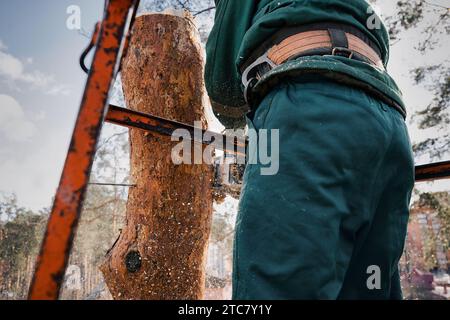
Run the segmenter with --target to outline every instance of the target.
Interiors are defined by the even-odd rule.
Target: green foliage
[[[440,73],[441,79],[438,79],[437,84],[435,84],[433,88],[436,93],[436,95],[432,102],[428,105],[426,109],[417,114],[423,117],[420,122],[420,126],[422,129],[434,127],[439,125],[444,126],[448,125],[450,122],[450,118],[448,113],[446,113],[449,106],[450,98],[450,68]]]
[[[71,258],[71,263],[81,265],[85,256],[89,256],[90,262],[94,265],[99,265],[112,245],[118,234],[118,230],[123,223],[123,219],[126,205],[126,200],[122,198],[119,194],[115,192],[113,187],[93,186],[89,188],[82,213],[81,221],[79,225]]]
[[[429,208],[436,212],[440,225],[440,227],[435,234],[430,232],[426,235],[425,250],[425,258],[427,263],[427,267],[430,269],[438,265],[436,255],[436,243],[439,242],[442,244],[444,252],[450,249],[450,198],[448,192],[442,192],[438,193],[422,193],[417,204],[421,207]]]
[[[423,9],[424,5],[424,1],[419,0],[413,1],[409,0],[407,1],[401,0],[403,1],[397,1],[397,15],[394,17],[390,17],[387,19],[389,24],[389,32],[391,40],[398,40],[401,33],[403,31],[416,26],[423,18],[424,11]]]
[[[437,254],[436,250],[437,242],[437,238],[435,234],[428,229],[427,229],[425,230],[424,231],[424,238],[425,238],[423,250],[424,250],[424,255],[425,269],[427,270],[431,270],[438,266]]]
[[[421,207],[428,207],[435,210],[439,208],[440,204],[439,201],[433,193],[422,193],[419,198],[418,205]]]
[[[400,41],[404,32],[408,30],[412,30],[417,31],[417,35],[421,38],[416,47],[417,50],[423,55],[427,55],[436,49],[436,45],[442,42],[442,36],[450,33],[449,23],[450,11],[447,7],[430,2],[426,0],[399,0],[396,4],[397,10],[396,14],[386,18],[393,46]],[[411,73],[417,85],[421,85],[425,86],[433,93],[434,97],[428,105],[421,108],[414,116],[414,120],[418,121],[419,129],[425,129],[434,128],[438,132],[449,132],[445,130],[450,123],[450,69],[448,66],[448,60],[437,63],[434,60],[432,65],[425,64],[411,71]],[[438,137],[430,138],[420,142],[414,145],[414,150],[417,155],[427,154],[433,159],[439,159],[444,157],[449,152],[450,146],[450,134],[445,134]]]
[[[45,213],[37,213],[30,211],[18,206],[15,196],[7,196],[3,195],[0,200],[0,212],[3,213],[3,220],[0,221],[0,277],[4,280],[16,276],[19,270],[25,268],[28,258],[36,256],[38,251],[38,247],[46,224],[47,216]],[[8,291],[8,289],[6,281],[0,281],[0,297]],[[27,283],[23,282],[19,284],[22,292],[18,292],[19,296],[24,296]],[[24,279],[11,279],[16,282]]]

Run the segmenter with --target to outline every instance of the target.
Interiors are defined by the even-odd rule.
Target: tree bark
[[[171,142],[171,138],[130,129],[131,157],[131,179],[137,186],[130,189],[127,206],[126,223],[118,240],[109,253],[101,268],[107,285],[114,299],[203,299],[205,284],[205,264],[212,214],[212,199],[213,167],[206,164],[198,165],[173,165],[171,158],[171,151],[176,142]],[[202,102],[205,95],[203,76],[204,58],[196,29],[190,18],[161,14],[149,14],[138,17],[135,22],[132,40],[122,68],[122,80],[127,106],[131,109],[191,124],[200,120],[206,128]]]

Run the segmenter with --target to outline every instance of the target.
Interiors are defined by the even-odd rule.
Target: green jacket
[[[379,46],[384,65],[387,66],[389,55],[389,37],[385,26],[380,22],[377,29],[367,27],[376,24],[379,19],[365,0],[216,0],[216,12],[215,23],[206,46],[207,58],[205,74],[206,86],[216,115],[226,127],[241,125],[247,107],[244,99],[239,68],[257,47],[283,27],[324,22],[334,22],[348,24],[358,28]],[[280,78],[290,75],[299,76],[305,73],[319,73],[341,82],[365,88],[394,102],[404,109],[402,95],[394,80],[386,72],[360,61],[334,56],[311,56],[296,59],[274,69],[263,77],[254,90],[265,93],[265,87],[269,87]]]

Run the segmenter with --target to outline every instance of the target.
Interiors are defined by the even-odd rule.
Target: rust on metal
[[[418,166],[416,168],[416,182],[430,181],[450,178],[450,161],[443,162],[435,163]]]
[[[247,142],[245,138],[239,138],[235,136],[229,136],[209,131],[186,124],[171,120],[115,106],[110,105],[105,121],[118,125],[143,130],[149,132],[153,132],[168,136],[170,136],[176,131],[174,130],[183,129],[190,133],[182,137],[197,143],[208,145],[217,141],[224,142],[216,144],[217,148],[231,154],[245,156],[245,153]],[[194,130],[201,130],[201,136],[194,134]],[[205,141],[202,137],[211,137],[211,140]],[[233,142],[228,147],[225,142],[227,141]]]
[[[98,35],[95,54],[88,78],[72,138],[57,192],[37,261],[32,282],[29,291],[29,299],[41,299],[54,300],[58,298],[65,272],[89,179],[91,169],[99,136],[107,109],[107,102],[109,91],[117,74],[125,37],[128,32],[131,19],[137,9],[139,0],[108,0]]]

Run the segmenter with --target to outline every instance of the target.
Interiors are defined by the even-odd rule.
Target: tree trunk
[[[117,243],[113,246],[101,268],[107,285],[114,299],[203,299],[205,284],[205,262],[211,222],[212,206],[213,167],[206,164],[198,165],[173,165],[171,158],[171,151],[176,142],[171,142],[171,138],[130,129],[131,157],[131,181],[137,185],[129,191],[125,226]],[[148,14],[136,18],[131,44],[122,67],[122,80],[127,106],[131,109],[191,124],[200,120],[206,126],[202,103],[205,94],[203,78],[204,61],[198,35],[194,25],[188,18],[163,14]]]

